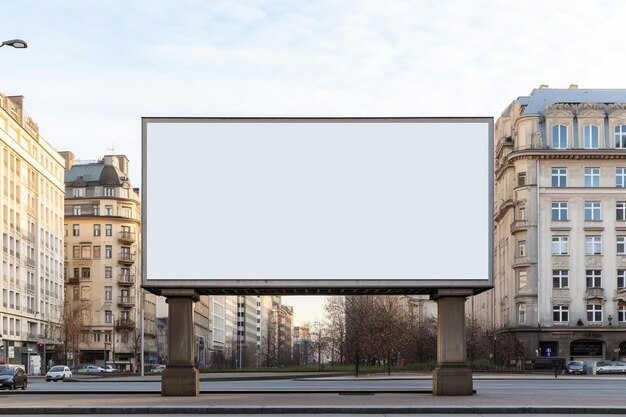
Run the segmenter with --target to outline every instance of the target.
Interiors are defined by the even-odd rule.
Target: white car
[[[99,366],[93,365],[85,365],[77,370],[77,373],[104,373],[105,369]]]
[[[626,362],[616,361],[611,361],[609,362],[605,361],[601,361],[604,363],[598,363],[595,368],[595,374],[605,374],[616,373],[620,374],[622,373],[626,373]]]
[[[72,377],[71,370],[66,366],[54,366],[50,368],[46,375],[46,382],[53,381],[55,382],[60,380],[62,381]]]
[[[105,373],[114,373],[119,371],[118,369],[111,366],[111,365],[107,365],[103,368]]]

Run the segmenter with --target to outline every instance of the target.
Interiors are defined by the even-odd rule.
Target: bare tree
[[[75,304],[66,301],[63,307],[60,326],[56,327],[57,334],[55,338],[60,342],[57,346],[57,353],[64,361],[68,366],[77,366],[80,352],[80,344],[82,337],[81,330],[83,323],[83,316],[82,311],[85,307],[80,304]]]

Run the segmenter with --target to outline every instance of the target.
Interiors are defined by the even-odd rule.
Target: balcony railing
[[[118,284],[120,285],[129,286],[134,285],[135,281],[135,275],[133,274],[130,275],[126,274],[121,274],[119,275],[118,276]]]
[[[118,296],[118,305],[125,307],[131,307],[135,305],[135,297],[129,296]]]
[[[135,254],[133,254],[125,252],[121,252],[118,259],[120,263],[124,263],[131,264],[135,262]]]
[[[515,232],[523,230],[527,230],[529,226],[529,222],[526,220],[516,220],[511,223],[510,228],[511,233],[515,233]]]
[[[135,321],[130,319],[120,319],[116,320],[116,328],[121,329],[134,329],[135,327]]]
[[[127,242],[131,243],[135,242],[136,238],[135,237],[135,232],[127,231],[123,231],[119,233],[119,240],[123,242]]]

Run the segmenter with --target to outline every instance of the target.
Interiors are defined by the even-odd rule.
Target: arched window
[[[599,130],[597,126],[591,125],[585,125],[583,129],[584,137],[584,149],[598,149],[599,145]]]
[[[559,149],[567,149],[567,127],[563,125],[554,125],[552,128],[552,148]]]
[[[617,125],[619,126],[615,126],[615,136],[614,134],[615,142],[615,148],[624,149],[626,149],[626,125]]]

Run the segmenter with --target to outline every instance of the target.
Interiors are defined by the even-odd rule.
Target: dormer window
[[[597,126],[591,125],[585,125],[583,129],[584,139],[584,149],[598,149],[599,145],[599,130]]]
[[[557,149],[567,149],[567,127],[563,125],[554,125],[552,128],[552,148]]]
[[[84,197],[85,195],[85,188],[83,187],[79,188],[73,188],[72,196],[75,198]]]
[[[622,149],[626,149],[626,125],[618,125],[620,126],[615,126],[615,136],[614,134],[615,142],[615,148]]]
[[[104,187],[104,196],[109,197],[114,197],[114,188],[112,187]]]

